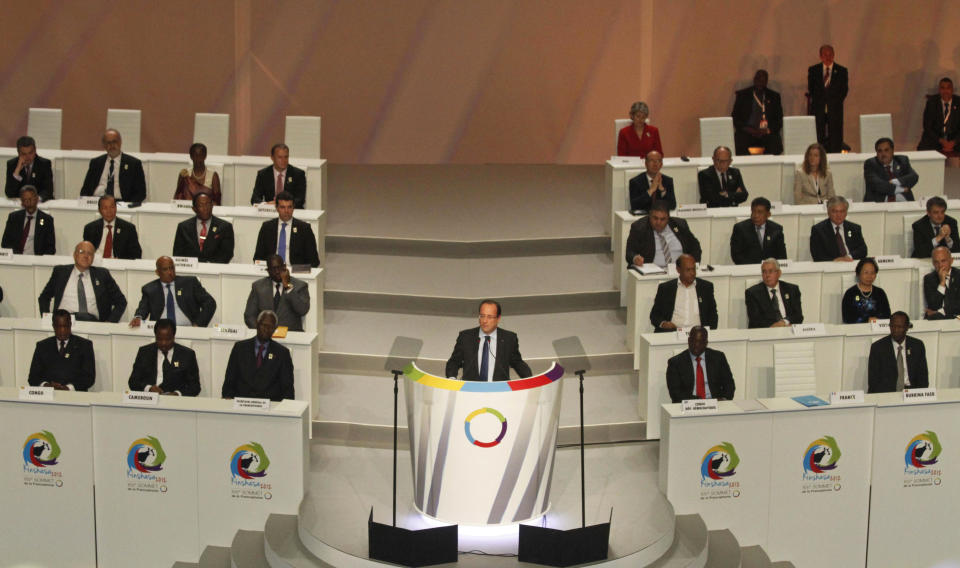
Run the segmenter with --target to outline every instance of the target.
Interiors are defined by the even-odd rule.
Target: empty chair
[[[816,371],[815,346],[814,342],[798,342],[790,340],[774,344],[775,390],[774,396],[778,398],[816,394]]]
[[[194,135],[193,140],[205,144],[209,155],[228,155],[229,127],[230,114],[204,113],[195,113]]]
[[[718,117],[700,118],[701,157],[711,157],[715,148],[719,146],[725,146],[731,149],[731,153],[735,147],[734,138],[734,130],[732,117]]]
[[[890,113],[884,114],[860,114],[860,134],[861,146],[860,151],[864,153],[869,153],[874,152],[875,142],[880,138],[886,137],[892,139],[892,118]]]
[[[809,145],[817,142],[815,119],[813,116],[788,116],[783,118],[783,128],[782,132],[784,149],[784,153],[788,155],[803,155]]]
[[[28,118],[27,135],[33,137],[37,144],[37,148],[42,150],[51,149],[61,149],[62,119],[62,109],[38,108],[30,108],[28,112]]]
[[[123,146],[122,148],[124,152],[135,153],[140,151],[141,125],[141,110],[117,109],[108,109],[107,114],[106,129],[116,129],[121,135]]]
[[[621,129],[631,124],[632,124],[632,120],[628,118],[626,119],[615,119],[615,132],[614,155],[618,154],[617,153],[617,146],[619,139],[619,133]]]
[[[317,159],[321,158],[321,117],[311,116],[287,116],[285,128],[285,143],[290,147],[290,158]]]

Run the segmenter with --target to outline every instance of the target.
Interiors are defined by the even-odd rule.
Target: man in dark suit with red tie
[[[8,216],[0,247],[12,249],[15,254],[39,255],[56,255],[54,221],[52,216],[38,209],[38,194],[35,187],[27,185],[20,190],[21,209],[11,212]]]
[[[234,230],[231,223],[212,215],[213,201],[208,193],[198,193],[193,198],[193,209],[196,215],[179,223],[177,227],[173,248],[173,256],[188,257],[197,257],[199,262],[220,263],[230,263],[234,253]]]
[[[666,375],[667,386],[672,402],[677,403],[690,399],[705,399],[732,400],[735,390],[735,383],[729,365],[723,352],[707,348],[708,332],[703,326],[696,326],[690,330],[688,337],[688,349],[668,360]]]
[[[102,140],[106,153],[91,160],[80,192],[81,196],[119,195],[119,200],[136,203],[141,203],[146,200],[146,185],[142,162],[138,159],[122,152],[122,139],[120,133],[114,129],[108,129],[104,134]]]
[[[267,398],[273,401],[295,398],[293,365],[290,351],[284,346],[272,340],[272,336],[277,327],[277,316],[271,311],[262,311],[256,320],[257,328],[255,337],[234,343],[228,362],[222,389],[222,398],[248,397],[253,398]]]
[[[812,226],[809,240],[811,256],[814,262],[831,261],[848,261],[858,260],[867,256],[868,249],[859,224],[846,220],[849,204],[843,196],[834,196],[827,201],[828,218]]]
[[[868,159],[864,162],[865,192],[864,202],[879,202],[912,201],[916,200],[911,190],[919,182],[919,175],[911,166],[908,157],[903,155],[894,155],[894,144],[892,139],[884,137],[877,140],[875,144],[876,157]]]
[[[930,96],[926,103],[923,115],[923,129],[922,138],[916,150],[936,150],[947,156],[953,157],[960,156],[960,152],[956,145],[960,137],[960,96],[955,95],[953,83],[950,78],[944,77],[939,82],[938,88],[939,96]]]
[[[821,62],[808,68],[808,86],[809,106],[808,113],[815,116],[817,136],[818,141],[831,153],[840,153],[844,148],[843,133],[844,100],[848,93],[848,69],[834,62],[835,52],[831,45],[821,45],[819,52]]]
[[[83,232],[83,239],[94,244],[102,258],[141,259],[142,251],[139,241],[136,227],[134,224],[117,217],[116,197],[105,195],[98,200],[98,207],[100,218],[85,225]]]
[[[52,317],[54,336],[37,342],[29,371],[28,384],[32,386],[48,386],[58,390],[69,390],[86,391],[94,385],[96,373],[93,345],[90,340],[72,334],[72,319],[69,311],[59,309],[54,312]]]
[[[306,186],[306,179],[304,170],[289,165],[289,149],[286,144],[278,143],[271,148],[271,159],[273,164],[258,171],[251,198],[251,204],[255,204],[260,202],[273,203],[276,195],[284,191],[292,195],[295,208],[301,209],[305,208]]]
[[[531,368],[524,362],[520,352],[517,334],[498,327],[501,316],[501,308],[500,303],[492,300],[483,300],[479,307],[479,327],[464,330],[459,333],[452,353],[445,366],[446,377],[455,378],[462,367],[463,371],[462,380],[481,381],[500,381],[509,380],[509,369],[513,368],[520,379],[532,376]]]
[[[906,335],[908,329],[913,327],[906,312],[899,311],[892,314],[889,321],[889,335],[875,342],[871,346],[868,363],[868,393],[897,392],[907,388],[928,388],[928,370],[924,343],[920,340]]]

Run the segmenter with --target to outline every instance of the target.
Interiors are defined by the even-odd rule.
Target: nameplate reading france
[[[267,412],[270,410],[270,400],[265,398],[257,398],[235,397],[234,402],[233,409],[249,410],[253,410]]]
[[[703,414],[718,413],[718,399],[690,399],[682,401],[681,414]]]
[[[864,403],[864,392],[861,390],[856,390],[854,391],[848,391],[830,392],[830,404],[832,405],[855,404]]]
[[[936,388],[918,388],[916,389],[905,389],[902,393],[904,402],[917,402],[936,401],[937,397]]]
[[[813,323],[809,324],[793,324],[792,327],[794,336],[818,336],[825,335],[825,327],[823,323]]]
[[[159,402],[160,393],[152,392],[125,391],[124,394],[123,403],[126,404],[148,406],[157,406]]]
[[[19,393],[19,400],[52,401],[54,398],[53,387],[31,386],[21,386]]]

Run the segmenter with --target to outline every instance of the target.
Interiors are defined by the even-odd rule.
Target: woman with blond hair
[[[804,156],[804,161],[795,173],[794,190],[794,204],[813,204],[824,203],[835,195],[833,179],[827,163],[827,154],[824,147],[817,142],[808,146]]]

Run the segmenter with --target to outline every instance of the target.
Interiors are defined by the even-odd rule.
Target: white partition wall
[[[734,131],[733,122],[731,117],[711,117],[709,118],[700,118],[700,138],[701,156],[708,158],[712,156],[715,148],[722,145],[732,149],[734,148]]]
[[[892,116],[888,113],[883,114],[860,114],[860,138],[861,146],[860,151],[863,153],[869,153],[873,151],[877,140],[882,137],[893,138],[892,125]]]
[[[38,153],[47,150],[61,150],[62,126],[62,109],[40,108],[29,108],[28,113],[27,135],[33,137],[37,144]]]
[[[783,118],[783,131],[782,129],[784,154],[791,155],[803,155],[809,145],[817,141],[815,122],[815,117],[811,116],[788,116]]]
[[[230,114],[208,113],[195,113],[194,136],[194,141],[206,144],[208,155],[229,155],[229,131],[230,127],[229,122]]]
[[[130,109],[107,109],[106,129],[114,129],[120,132],[123,144],[123,151],[131,153],[136,153],[140,151],[141,133],[141,111],[138,109],[134,110]]]
[[[321,116],[287,116],[285,126],[285,143],[290,147],[290,157],[298,159],[321,159]]]

